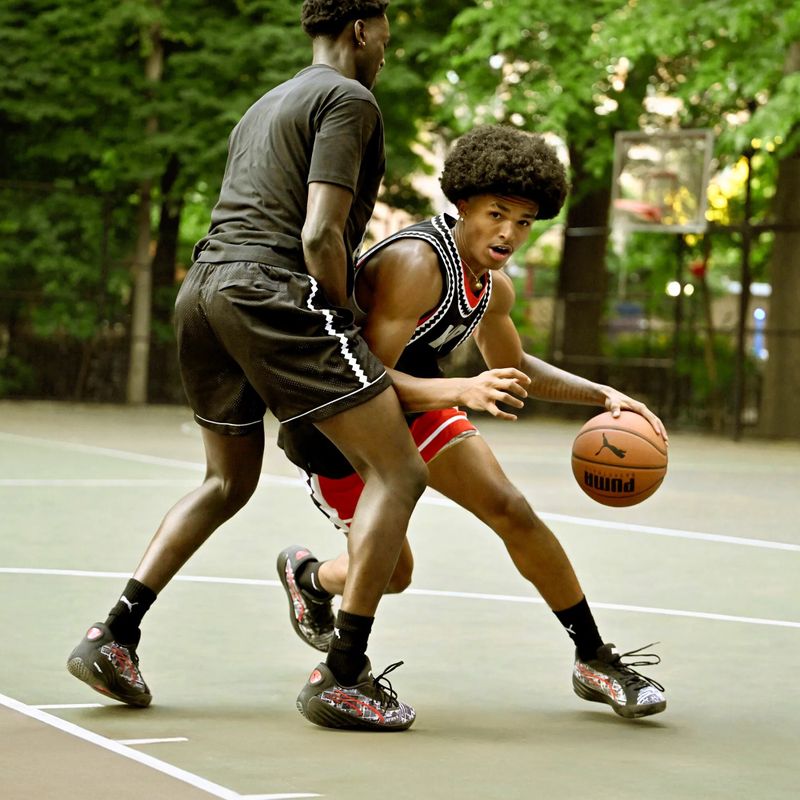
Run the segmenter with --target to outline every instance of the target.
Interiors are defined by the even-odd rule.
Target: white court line
[[[59,730],[160,772],[223,800],[243,800],[243,797],[253,798],[253,796],[243,796],[234,791],[182,769],[95,733],[2,694],[0,694],[0,705],[22,714]],[[320,797],[322,795],[309,793],[273,794],[258,795],[259,800],[285,800]]]
[[[125,739],[114,740],[119,744],[131,746],[132,745],[142,745],[166,743],[187,742],[190,740],[185,737],[166,737],[164,738]]]
[[[196,470],[205,470],[205,465],[198,462],[186,461],[142,454],[127,451],[72,442],[45,439],[4,432],[0,432],[0,440],[14,441],[66,450],[109,456],[129,461]]]
[[[552,513],[542,513],[538,515],[546,520],[562,522],[576,525],[670,537],[730,544],[768,549],[773,549],[800,552],[799,544],[715,534],[657,527],[643,525],[603,521]]]
[[[670,616],[685,617],[721,621],[794,628],[800,628],[800,622],[738,616],[713,613],[607,603],[592,601],[592,607],[616,611],[625,611]],[[429,590],[407,589],[403,594],[411,594],[459,598],[463,599],[538,604],[545,605],[543,598],[535,597]]]
[[[616,611],[623,611],[741,623],[793,628],[800,628],[800,622],[720,614],[715,613],[607,603],[592,601],[593,607]],[[403,594],[433,597],[443,597],[472,600],[537,604],[545,605],[545,601],[539,597],[421,589],[407,589]],[[0,574],[24,574],[69,577],[115,578],[122,579],[129,579],[129,573],[35,568],[22,568],[0,567]],[[278,580],[221,577],[209,576],[191,576],[178,574],[172,581],[233,585],[283,587]]]
[[[537,512],[541,519],[581,526],[628,532],[767,549],[800,552],[800,544],[714,534],[701,532],[605,521],[545,512]],[[0,432],[0,439],[108,456],[128,461],[200,471],[205,471],[205,464],[142,454],[111,448],[52,440]],[[18,487],[25,486],[119,486],[178,485],[184,481],[173,482],[169,479],[150,484],[147,480],[123,479],[108,484],[102,479],[76,479],[76,483],[65,479],[0,479],[0,486]],[[262,473],[261,480],[267,484],[306,489],[305,482],[298,478]],[[428,489],[419,502],[425,504],[452,507],[458,507],[456,503]]]
[[[715,534],[618,522],[613,522],[546,512],[537,512],[539,517],[544,520],[586,527],[687,539],[761,548],[800,552],[800,544]],[[129,488],[167,486],[194,485],[196,481],[188,479],[19,479],[0,479],[0,487],[76,487],[80,488],[99,487]],[[305,489],[305,483],[299,479],[262,473],[261,480],[266,483]],[[459,507],[453,500],[426,491],[420,502],[429,505]]]

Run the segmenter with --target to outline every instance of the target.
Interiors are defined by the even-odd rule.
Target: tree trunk
[[[139,205],[137,220],[137,237],[132,269],[133,274],[130,355],[126,394],[127,402],[133,404],[147,402],[152,295],[151,226],[151,203],[152,183],[151,179],[143,179],[138,187]],[[149,84],[154,85],[162,79],[164,54],[159,23],[155,23],[145,32],[148,48],[148,53],[145,65],[145,75]],[[158,118],[154,115],[147,119],[145,136],[152,137],[158,131]]]
[[[157,236],[157,244],[152,263],[152,291],[153,301],[152,310],[154,325],[152,325],[149,379],[149,398],[157,402],[173,402],[182,400],[184,396],[180,392],[180,379],[177,367],[174,339],[165,340],[163,332],[168,325],[170,330],[176,292],[176,267],[181,217],[183,207],[182,198],[173,198],[173,191],[180,172],[180,161],[173,155],[169,160],[160,182],[161,205]]]
[[[567,226],[559,273],[557,302],[552,341],[552,360],[571,370],[593,379],[600,372],[599,365],[591,362],[602,353],[600,331],[603,318],[607,285],[606,262],[607,227],[610,198],[610,179],[601,183],[601,188],[573,194],[567,210]],[[582,185],[598,183],[595,178],[583,174],[581,153],[571,151],[572,183],[579,190]]]
[[[793,152],[779,161],[773,217],[776,223],[788,229],[776,231],[771,258],[771,279],[772,291],[766,329],[769,355],[765,370],[758,431],[765,436],[800,438],[800,406],[796,400],[800,395],[800,324],[797,319],[800,306],[800,171],[800,147]],[[800,42],[795,42],[790,49],[786,65],[786,74],[800,72]]]
[[[172,193],[180,172],[180,162],[173,154],[168,161],[160,182],[160,190],[161,204],[156,249],[152,260],[153,290],[172,287],[175,283],[175,270],[179,238],[180,222],[183,203],[180,197],[173,199]]]

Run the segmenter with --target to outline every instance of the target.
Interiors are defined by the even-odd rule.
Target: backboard
[[[702,233],[706,228],[707,191],[713,154],[714,134],[709,130],[698,129],[648,133],[636,131],[617,133],[615,137],[615,152],[612,195],[611,223],[615,229],[648,231],[666,233]]]

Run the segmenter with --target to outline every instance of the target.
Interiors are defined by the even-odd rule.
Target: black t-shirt
[[[305,273],[300,233],[306,217],[308,183],[316,181],[340,185],[353,191],[353,201],[343,237],[350,264],[360,244],[371,215],[385,167],[383,126],[380,111],[370,90],[327,65],[312,65],[264,95],[244,115],[230,135],[227,165],[218,202],[212,212],[209,233],[195,247],[194,260],[206,262],[257,261]]]

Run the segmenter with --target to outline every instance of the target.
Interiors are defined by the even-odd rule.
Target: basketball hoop
[[[703,233],[706,229],[707,190],[713,154],[714,134],[709,130],[685,130],[650,133],[640,132],[620,132],[616,134],[611,213],[612,226],[615,230],[669,233]]]

